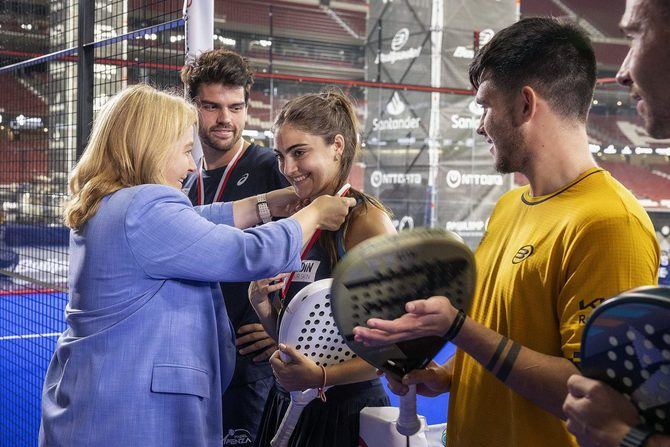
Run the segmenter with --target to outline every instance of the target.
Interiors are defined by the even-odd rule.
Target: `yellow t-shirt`
[[[632,194],[601,168],[592,168],[555,193],[531,198],[528,186],[513,190],[502,196],[491,215],[487,231],[475,255],[477,266],[477,286],[470,316],[476,321],[532,350],[578,362],[582,329],[591,311],[605,299],[633,287],[657,283],[659,248],[651,221]],[[455,373],[451,391],[448,426],[448,445],[460,447],[553,447],[577,445],[561,420],[541,409],[506,386],[471,357],[458,350],[455,359]]]

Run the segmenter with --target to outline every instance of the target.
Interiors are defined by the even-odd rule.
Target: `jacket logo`
[[[526,259],[531,256],[534,251],[534,247],[531,245],[528,245],[521,247],[514,256],[512,260],[512,264],[516,264],[520,263]]]
[[[251,445],[253,442],[250,433],[245,429],[229,429],[228,434],[224,437],[223,441],[223,445]]]
[[[246,182],[246,181],[249,177],[249,173],[245,173],[237,182],[237,186],[241,186],[242,184]]]

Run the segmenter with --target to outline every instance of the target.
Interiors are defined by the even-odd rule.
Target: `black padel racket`
[[[666,434],[670,433],[670,287],[656,286],[635,288],[605,302],[595,309],[587,322],[582,336],[581,355],[581,372],[585,376],[605,382],[628,397],[637,408],[643,423],[656,431]]]
[[[474,257],[470,249],[458,235],[449,231],[430,229],[417,229],[394,235],[383,235],[364,241],[347,253],[337,265],[333,273],[333,286],[331,292],[333,315],[340,332],[351,350],[375,367],[398,378],[415,369],[424,368],[449,340],[443,337],[425,337],[379,347],[368,347],[354,340],[353,329],[357,326],[365,326],[368,319],[377,318],[392,320],[405,314],[405,303],[435,295],[448,297],[456,308],[467,312],[475,286],[475,268]],[[416,388],[411,386],[409,392],[400,399],[400,414],[396,427],[401,435],[410,436],[420,430],[420,423],[416,414]]]

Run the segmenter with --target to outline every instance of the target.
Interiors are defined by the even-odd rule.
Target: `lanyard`
[[[236,165],[244,152],[244,142],[242,139],[240,148],[236,152],[224,171],[214,196],[213,203],[221,201],[225,187]],[[197,170],[197,192],[196,190],[197,205],[204,205],[204,182],[202,173],[204,161],[204,157],[201,157],[198,163]]]
[[[301,254],[301,260],[304,260],[307,255],[311,249],[318,239],[321,234],[321,230],[318,228],[305,246]],[[282,300],[286,298],[287,293],[296,272],[291,272],[289,276],[286,280],[282,288],[281,295]],[[341,197],[345,195],[351,187],[351,185],[347,183],[336,193],[336,196]]]

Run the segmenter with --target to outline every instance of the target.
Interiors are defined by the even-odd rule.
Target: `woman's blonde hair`
[[[167,184],[162,172],[175,144],[187,129],[197,123],[197,111],[194,106],[175,94],[158,90],[144,83],[126,88],[108,101],[99,112],[94,124],[89,142],[81,158],[73,170],[69,184],[71,194],[64,215],[65,224],[72,229],[80,229],[97,211],[102,198],[122,188],[145,184]]]

